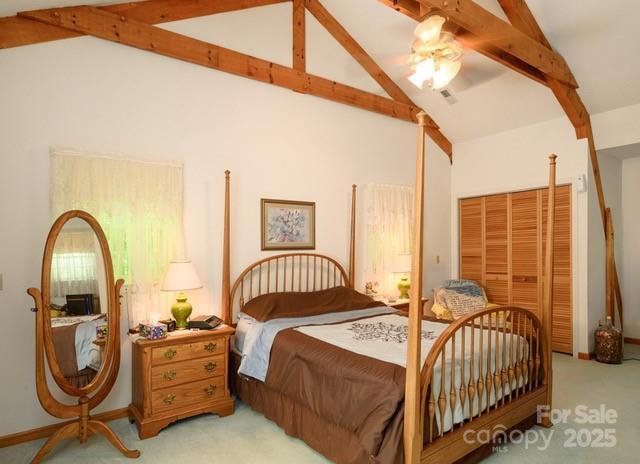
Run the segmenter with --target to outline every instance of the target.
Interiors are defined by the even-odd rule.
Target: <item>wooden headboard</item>
[[[222,287],[222,318],[226,324],[231,324],[235,308],[241,310],[247,302],[258,296],[278,292],[304,292],[322,290],[339,286],[353,287],[355,272],[355,247],[356,185],[352,185],[352,195],[349,256],[349,269],[347,273],[342,265],[335,259],[325,255],[313,253],[292,253],[269,256],[250,265],[242,272],[231,287],[230,276],[230,172],[225,170],[225,196]]]
[[[333,258],[324,255],[312,253],[290,253],[271,256],[258,261],[247,267],[236,280],[230,292],[230,303],[233,315],[235,308],[242,309],[247,302],[261,295],[282,292],[306,292],[322,290],[340,286],[351,286],[351,282],[343,266]]]

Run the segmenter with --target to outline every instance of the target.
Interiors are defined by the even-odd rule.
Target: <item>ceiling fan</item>
[[[432,89],[441,92],[447,90],[448,95],[442,95],[448,99],[453,91],[460,92],[480,83],[491,79],[504,72],[501,67],[495,66],[473,53],[469,55],[465,54],[465,63],[462,67],[463,47],[452,32],[443,30],[446,20],[443,16],[433,14],[418,24],[414,31],[415,39],[412,46],[409,62],[412,72],[408,78],[418,89],[423,89],[425,84]]]
[[[410,59],[411,68],[415,71],[408,79],[421,90],[426,82],[433,90],[438,90],[447,86],[459,72],[462,64],[460,60],[462,56],[463,48],[451,32],[441,31],[446,19],[438,15],[432,15],[420,23],[415,29],[414,33],[416,38],[412,46],[412,53]]]

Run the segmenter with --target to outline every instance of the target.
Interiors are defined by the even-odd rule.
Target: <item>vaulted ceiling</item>
[[[407,81],[408,69],[406,62],[416,22],[375,0],[322,0],[325,6],[363,47],[415,102],[426,110],[441,127],[452,143],[564,116],[564,112],[549,89],[506,68],[471,50],[466,50],[461,74],[449,87],[458,103],[450,104],[437,91],[419,90]],[[640,34],[635,23],[640,16],[640,3],[636,0],[619,0],[609,3],[598,0],[527,0],[529,6],[552,45],[567,61],[580,86],[578,91],[590,113],[594,114],[640,102],[640,45]],[[286,65],[291,65],[291,36],[290,3],[270,6],[167,24],[161,26],[191,36],[196,30],[199,38]],[[311,16],[307,15],[308,40],[306,61],[310,72],[383,95],[383,91]],[[0,16],[9,16],[19,11],[68,5],[118,3],[95,0],[5,0],[0,5]],[[481,5],[499,17],[506,19],[497,0],[475,0]],[[270,43],[270,49],[264,49],[265,39]]]

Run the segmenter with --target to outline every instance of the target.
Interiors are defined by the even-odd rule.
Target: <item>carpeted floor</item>
[[[527,436],[530,440],[501,447],[485,462],[492,463],[634,463],[640,460],[640,361],[628,361],[620,366],[610,366],[594,362],[580,361],[561,355],[554,355],[554,407],[571,411],[567,423],[558,423],[551,429],[534,428]],[[167,428],[157,437],[142,441],[138,440],[136,428],[125,419],[109,423],[128,446],[139,449],[143,455],[136,461],[125,459],[101,437],[92,437],[85,446],[74,440],[69,440],[55,448],[44,462],[70,464],[143,462],[156,464],[171,463],[185,464],[210,463],[250,464],[255,463],[329,463],[299,440],[287,436],[277,426],[238,401],[236,411],[232,416],[221,419],[210,415],[184,420]],[[0,463],[28,463],[45,441],[44,439],[0,449]],[[616,423],[577,423],[576,408],[582,405],[595,410],[602,405],[617,412]],[[640,359],[640,346],[627,345],[624,357]],[[549,440],[547,449],[542,450],[543,438]],[[615,441],[613,447],[601,446]]]

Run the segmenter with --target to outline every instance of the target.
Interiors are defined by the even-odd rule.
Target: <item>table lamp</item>
[[[409,279],[409,274],[411,271],[411,254],[403,254],[396,257],[395,269],[394,273],[399,274],[403,274],[399,282],[397,287],[400,293],[399,298],[402,299],[408,299],[409,297],[410,284]]]
[[[192,305],[187,302],[187,297],[184,291],[201,288],[202,285],[194,265],[190,260],[184,259],[178,259],[170,263],[161,288],[162,291],[178,291],[176,303],[172,305],[171,312],[176,322],[176,329],[186,329],[188,325],[187,321],[192,312]]]

